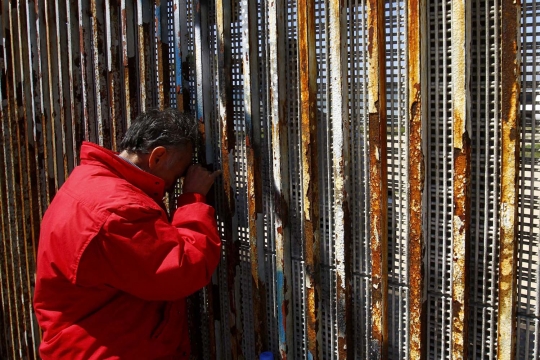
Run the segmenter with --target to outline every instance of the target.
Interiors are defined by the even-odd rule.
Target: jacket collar
[[[165,190],[165,184],[162,179],[147,172],[119,157],[118,154],[93,143],[83,141],[81,149],[81,165],[86,164],[93,164],[97,163],[108,168],[112,172],[116,173],[119,177],[123,178],[144,192],[161,205]]]

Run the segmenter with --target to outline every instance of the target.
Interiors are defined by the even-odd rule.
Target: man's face
[[[155,165],[152,173],[165,181],[165,190],[170,192],[174,190],[174,187],[179,178],[183,177],[189,167],[192,163],[193,151],[193,146],[189,144],[179,149],[165,149],[165,153],[160,156],[159,161]]]

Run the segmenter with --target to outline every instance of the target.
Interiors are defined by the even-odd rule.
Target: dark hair
[[[163,110],[153,109],[144,112],[136,118],[131,125],[119,145],[119,151],[125,150],[129,152],[138,153],[149,153],[153,149],[159,146],[179,148],[190,143],[195,146],[197,124],[195,118],[180,112],[172,108]]]

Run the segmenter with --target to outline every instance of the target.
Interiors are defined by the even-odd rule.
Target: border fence
[[[41,336],[31,307],[40,220],[54,195],[77,164],[81,142],[85,139],[115,150],[124,131],[138,114],[151,107],[175,107],[196,117],[201,134],[196,153],[197,160],[222,171],[211,197],[223,243],[221,262],[209,285],[188,300],[193,359],[255,359],[265,350],[283,359],[539,359],[540,347],[540,3],[530,0],[154,0],[1,0],[0,4],[0,205],[1,225],[0,264],[0,359],[36,359]]]

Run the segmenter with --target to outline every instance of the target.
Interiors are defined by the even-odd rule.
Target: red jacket
[[[34,306],[38,321],[44,332],[40,353],[43,359],[128,359],[189,358],[189,345],[184,298],[198,290],[209,282],[220,258],[220,240],[217,230],[213,208],[203,203],[204,196],[197,194],[182,194],[171,224],[163,207],[164,181],[137,168],[112,152],[91,143],[84,143],[81,150],[81,165],[76,168],[56,195],[43,218],[38,251],[36,284]]]

